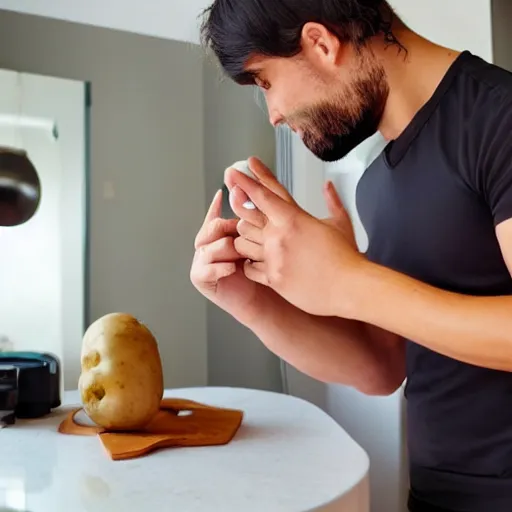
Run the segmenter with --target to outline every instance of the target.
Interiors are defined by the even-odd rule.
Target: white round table
[[[165,396],[189,399],[210,405],[244,410],[243,424],[232,442],[224,446],[163,449],[141,458],[122,461],[110,461],[98,438],[62,435],[57,432],[57,427],[67,413],[79,404],[78,392],[65,393],[62,407],[46,418],[28,421],[19,421],[13,426],[0,430],[2,453],[0,459],[0,509],[36,512],[141,512],[160,511],[197,512],[369,512],[368,470],[369,462],[367,455],[340,427],[337,423],[317,407],[300,399],[276,393],[234,388],[193,388],[167,390]]]

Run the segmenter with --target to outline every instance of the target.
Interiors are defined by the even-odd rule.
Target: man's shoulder
[[[451,140],[457,148],[453,148],[460,154],[466,154],[472,162],[471,167],[484,162],[489,166],[489,152],[495,153],[499,147],[512,146],[512,72],[498,65],[487,61],[466,51],[463,60],[456,75],[441,118],[446,132],[451,136]]]
[[[487,62],[471,54],[462,67],[457,79],[458,82],[451,101],[452,109],[448,112],[459,118],[455,128],[457,136],[453,149],[457,164],[455,168],[469,187],[478,193],[489,205],[496,219],[502,215],[498,210],[503,205],[507,206],[507,215],[512,211],[508,206],[511,202],[512,182],[512,73],[498,65]],[[505,204],[505,194],[508,200]]]
[[[466,57],[460,71],[458,79],[460,84],[463,88],[464,93],[460,99],[470,107],[472,99],[474,102],[473,107],[485,109],[486,116],[492,117],[500,114],[500,109],[503,109],[512,111],[512,72],[494,63],[489,62],[476,55],[466,52]]]

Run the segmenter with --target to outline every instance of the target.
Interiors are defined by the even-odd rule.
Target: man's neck
[[[460,53],[454,50],[437,45],[421,37],[407,29],[400,29],[393,32],[405,50],[401,50],[395,45],[387,45],[383,42],[376,45],[374,52],[384,65],[390,90],[379,129],[385,140],[394,140],[401,134],[417,113],[433,95],[448,70]]]

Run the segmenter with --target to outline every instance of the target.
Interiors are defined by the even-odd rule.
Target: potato
[[[84,334],[81,355],[81,373],[78,385],[84,410],[94,423],[109,430],[135,430],[147,425],[159,410],[163,394],[163,377],[161,361],[156,340],[150,330],[131,315],[120,313],[111,313],[93,322]]]

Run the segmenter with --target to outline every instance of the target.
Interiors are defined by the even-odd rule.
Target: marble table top
[[[18,420],[14,426],[0,430],[1,453],[0,462],[0,509],[34,512],[141,512],[168,510],[183,512],[300,512],[314,511],[331,512],[369,512],[368,481],[369,461],[366,454],[335,421],[317,407],[303,400],[282,394],[247,389],[206,387],[166,390],[165,396],[189,399],[210,405],[240,409],[245,413],[243,424],[232,442],[225,446],[163,449],[141,458],[123,461],[110,461],[98,438],[62,435],[57,432],[58,425],[70,410],[80,405],[78,391],[65,392],[62,406],[46,418],[28,421]]]

